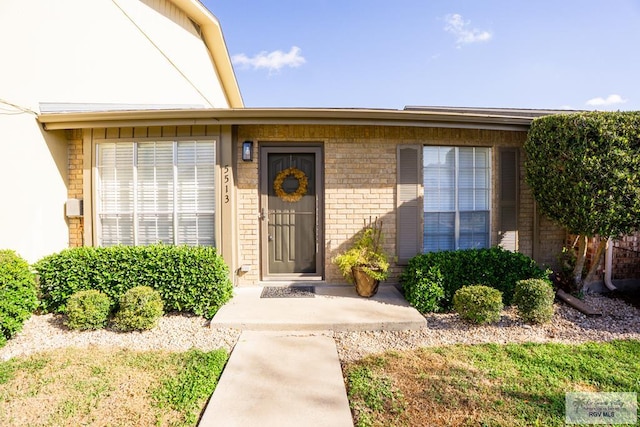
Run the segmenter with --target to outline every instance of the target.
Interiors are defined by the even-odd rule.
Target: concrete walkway
[[[411,307],[394,286],[382,286],[374,298],[359,298],[352,286],[315,286],[316,295],[312,298],[261,298],[262,287],[235,288],[235,297],[218,312],[211,322],[211,327],[229,327],[243,330],[200,422],[199,427],[273,427],[299,426],[310,427],[340,427],[353,425],[335,342],[326,331],[337,330],[389,330],[418,329],[427,325],[424,317]]]
[[[352,427],[353,424],[335,344],[331,337],[319,335],[299,335],[283,333],[245,331],[241,335],[216,389],[200,422],[201,427],[223,426],[228,427],[247,427],[251,426],[270,427],[303,426],[308,427]]]

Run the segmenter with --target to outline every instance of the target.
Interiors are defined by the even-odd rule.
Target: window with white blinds
[[[490,243],[490,148],[480,147],[459,147],[423,146],[424,219],[423,252],[488,247]]]
[[[123,245],[140,245],[158,243],[215,246],[215,143],[211,141],[160,141],[156,142],[123,142],[98,144],[96,150],[96,166],[97,218],[98,242],[100,246]]]

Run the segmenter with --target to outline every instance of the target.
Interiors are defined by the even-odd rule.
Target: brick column
[[[81,130],[73,130],[65,132],[68,142],[68,167],[67,194],[68,198],[83,199],[83,138]],[[84,217],[79,217],[75,218],[67,218],[69,229],[69,247],[78,247],[84,245],[83,233]]]

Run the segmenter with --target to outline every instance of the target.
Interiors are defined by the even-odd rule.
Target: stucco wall
[[[33,114],[24,112],[6,115],[0,113],[0,217],[0,248],[15,250],[30,262],[34,262],[43,256],[62,249],[68,246],[68,232],[64,212],[64,205],[67,195],[67,146],[64,131],[44,133],[39,127]]]
[[[208,51],[196,28],[187,16],[166,0],[132,0],[102,1],[71,0],[59,1],[35,0],[3,0],[0,4],[0,40],[8,41],[0,44],[0,53],[4,63],[12,66],[3,67],[0,91],[3,99],[37,111],[39,102],[146,104],[184,104],[223,108],[228,105]]]
[[[0,53],[3,63],[0,73],[0,201],[0,247],[14,249],[31,261],[69,246],[81,244],[80,220],[66,220],[64,210],[66,198],[77,196],[73,163],[78,149],[78,135],[72,136],[70,146],[63,131],[45,132],[35,119],[42,103],[61,103],[161,105],[195,105],[207,107],[225,108],[229,106],[210,56],[197,28],[184,13],[167,0],[127,0],[105,1],[69,0],[59,1],[36,0],[2,0],[0,6]]]
[[[330,260],[363,225],[363,219],[378,217],[382,219],[386,238],[385,245],[390,254],[395,254],[396,200],[396,152],[398,144],[472,146],[487,146],[492,148],[492,187],[495,191],[497,183],[497,147],[520,147],[526,138],[525,132],[435,128],[389,127],[381,126],[264,126],[239,126],[237,134],[238,153],[242,141],[251,140],[258,144],[262,142],[281,142],[286,145],[309,142],[322,142],[324,149],[324,170],[325,208],[324,212],[325,278],[328,283],[343,283],[344,279]],[[259,279],[260,255],[259,241],[258,155],[250,164],[238,160],[238,203],[240,255],[241,263],[251,265],[251,271],[240,278],[239,284],[254,284]],[[534,203],[530,192],[525,186],[523,169],[524,153],[520,150],[520,208],[518,221],[519,251],[528,255],[533,256]],[[544,240],[537,242],[539,250],[544,251],[543,262],[553,261],[555,252],[559,253],[564,241],[564,232],[549,222],[539,221],[540,232]],[[493,190],[491,242],[498,244],[497,198]],[[396,266],[389,281],[395,281],[401,268]]]

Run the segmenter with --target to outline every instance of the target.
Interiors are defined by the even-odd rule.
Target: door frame
[[[259,157],[258,172],[259,183],[258,187],[259,195],[259,230],[260,252],[260,272],[261,280],[266,281],[324,280],[324,274],[324,162],[323,143],[288,142],[284,143],[270,142],[258,142]],[[316,242],[316,273],[309,273],[276,274],[269,272],[268,221],[268,196],[269,192],[268,171],[268,157],[270,153],[287,154],[313,153],[315,157],[316,228],[315,232]]]

